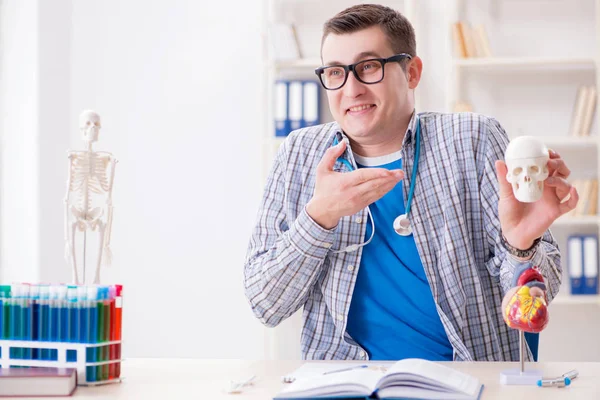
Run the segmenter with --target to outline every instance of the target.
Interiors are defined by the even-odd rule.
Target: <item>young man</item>
[[[378,5],[357,5],[339,13],[325,24],[321,51],[323,66],[316,71],[326,91],[335,122],[294,131],[280,148],[271,171],[248,250],[245,271],[245,293],[255,315],[267,326],[275,326],[303,306],[302,357],[306,359],[397,359],[417,357],[433,360],[519,360],[518,331],[509,325],[537,333],[547,324],[546,300],[550,301],[559,289],[562,272],[558,248],[548,229],[554,220],[575,207],[579,195],[566,181],[570,171],[558,154],[550,151],[549,172],[542,199],[535,203],[519,203],[505,177],[504,152],[508,142],[506,132],[495,119],[472,113],[448,114],[414,112],[414,91],[421,77],[422,62],[417,55],[413,27],[399,12]],[[525,311],[525,322],[504,311],[521,301],[536,306]]]

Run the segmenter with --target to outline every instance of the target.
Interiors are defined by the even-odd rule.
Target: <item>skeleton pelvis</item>
[[[78,229],[81,231],[91,230],[94,231],[101,222],[100,218],[102,217],[104,210],[99,207],[94,208],[86,213],[82,210],[78,209],[71,205],[71,213],[75,216]]]

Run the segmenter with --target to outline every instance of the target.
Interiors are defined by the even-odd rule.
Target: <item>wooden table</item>
[[[196,359],[129,359],[123,362],[122,374],[125,379],[122,383],[95,387],[79,387],[73,396],[78,399],[160,399],[267,400],[276,395],[283,386],[280,378],[302,365],[302,361],[209,360]],[[499,381],[499,375],[502,370],[518,367],[518,363],[494,363],[490,362],[460,363],[444,362],[443,364],[478,377],[485,386],[481,399],[526,400],[539,399],[549,400],[558,399],[600,399],[600,362],[549,362],[534,364],[526,364],[526,368],[542,369],[545,377],[556,377],[572,369],[577,369],[580,374],[568,388],[539,388],[535,386],[502,386]],[[239,394],[226,394],[224,389],[229,385],[230,380],[242,381],[253,375],[257,376],[256,383]],[[339,364],[351,364],[355,362],[340,361]]]

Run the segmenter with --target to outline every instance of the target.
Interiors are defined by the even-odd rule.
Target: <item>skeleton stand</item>
[[[500,380],[501,384],[512,385],[537,385],[538,381],[543,379],[541,370],[525,370],[526,346],[524,331],[519,330],[519,369],[511,369],[502,371],[500,375]]]

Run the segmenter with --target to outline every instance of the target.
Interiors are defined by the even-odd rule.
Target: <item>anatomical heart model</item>
[[[95,256],[95,270],[92,283],[96,284],[100,283],[100,271],[101,265],[109,265],[111,261],[110,240],[113,213],[112,194],[115,169],[117,161],[111,153],[105,152],[94,152],[92,146],[98,139],[101,123],[99,115],[91,110],[81,112],[79,126],[85,146],[85,150],[68,152],[69,165],[67,187],[65,199],[65,257],[69,263],[72,270],[72,279],[74,284],[86,284],[86,254],[90,253]],[[91,233],[90,237],[93,241],[88,240]]]

